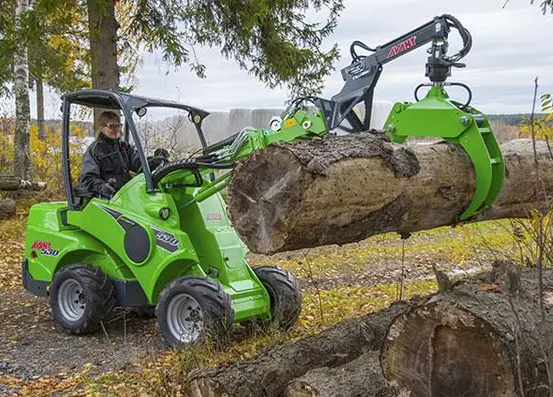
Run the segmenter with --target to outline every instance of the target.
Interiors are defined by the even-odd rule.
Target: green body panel
[[[54,273],[62,266],[73,263],[94,263],[106,271],[110,277],[121,279],[131,279],[132,275],[117,256],[102,243],[85,232],[73,226],[64,226],[62,222],[62,213],[67,211],[67,203],[42,203],[33,206],[29,213],[26,237],[25,256],[29,262],[29,271],[35,280],[46,281],[51,281]]]
[[[270,300],[267,292],[245,260],[247,249],[230,225],[226,211],[226,205],[220,194],[214,194],[200,203],[193,198],[202,188],[163,189],[150,195],[146,192],[144,179],[141,175],[132,179],[109,201],[92,198],[81,211],[67,211],[67,203],[46,203],[33,206],[30,212],[25,256],[29,262],[29,271],[36,280],[51,281],[54,273],[62,266],[73,263],[88,263],[100,267],[110,278],[138,282],[151,303],[156,305],[159,294],[168,282],[185,275],[210,277],[221,282],[226,292],[231,295],[236,322],[255,317],[269,318],[270,314]],[[126,226],[139,224],[146,232],[150,247],[146,258],[138,263],[129,258],[125,246]],[[173,236],[172,245],[161,245],[157,238],[160,231]],[[41,254],[41,249],[33,248],[33,243],[38,241],[51,250],[48,254],[59,251],[55,256]],[[166,220],[161,219],[158,211],[162,208],[169,208],[170,214]],[[62,213],[66,214],[66,227],[62,221]],[[33,259],[33,250],[37,255]]]
[[[297,139],[312,136],[320,136],[324,135],[328,132],[322,111],[320,109],[314,113],[309,113],[303,110],[299,110],[289,117],[283,120],[281,128],[277,131],[262,129],[256,129],[249,131],[247,142],[241,146],[240,150],[233,156],[233,160],[241,159],[250,155],[253,151],[260,150],[273,143],[280,142],[290,142]]]
[[[476,187],[472,200],[469,205],[460,216],[461,221],[469,220],[489,208],[499,193],[505,176],[505,168],[502,155],[499,146],[488,121],[484,114],[473,108],[460,106],[449,99],[447,94],[441,85],[434,85],[425,98],[415,103],[396,103],[393,108],[385,124],[385,129],[392,141],[398,143],[403,143],[408,136],[428,137],[440,137],[449,142],[461,145],[467,153],[473,164],[476,176]]]

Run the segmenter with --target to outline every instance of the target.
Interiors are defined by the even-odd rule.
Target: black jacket
[[[99,138],[91,144],[84,155],[83,164],[80,181],[81,186],[86,188],[91,192],[99,193],[101,186],[111,178],[116,179],[116,184],[115,189],[118,190],[131,179],[130,171],[137,172],[141,165],[138,153],[133,146],[123,141],[112,139],[101,133]]]

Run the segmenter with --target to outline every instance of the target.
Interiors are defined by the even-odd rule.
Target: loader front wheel
[[[271,319],[269,323],[264,322],[265,325],[273,325],[285,330],[289,329],[295,324],[299,317],[302,306],[302,295],[297,281],[292,274],[287,271],[276,266],[261,266],[253,269],[255,273],[269,293],[271,304]],[[259,326],[259,320],[254,323]]]
[[[156,314],[159,328],[166,344],[172,347],[179,347],[192,344],[204,340],[223,341],[233,325],[234,312],[232,308],[230,295],[225,292],[220,283],[216,282],[209,278],[191,277],[183,277],[173,281],[166,286],[161,293],[156,308]]]
[[[64,267],[55,273],[50,291],[50,300],[53,316],[64,331],[73,334],[83,334],[92,332],[98,329],[103,318],[110,313],[115,304],[114,289],[112,282],[98,267],[82,264],[76,264]]]

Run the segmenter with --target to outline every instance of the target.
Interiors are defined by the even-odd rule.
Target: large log
[[[0,200],[0,220],[8,219],[16,215],[16,203],[13,199],[9,199],[7,200]]]
[[[318,368],[309,372],[303,376],[292,381],[286,388],[281,397],[335,397],[339,396],[348,397],[398,397],[397,391],[389,388],[380,368],[379,354],[375,351],[369,351],[364,353],[359,357],[339,367],[333,368],[326,367]]]
[[[359,241],[376,234],[394,231],[410,232],[455,224],[459,216],[471,201],[475,186],[475,176],[471,161],[460,146],[446,143],[401,145],[391,144],[383,133],[374,132],[344,136],[330,136],[287,144],[274,144],[244,160],[235,168],[229,190],[229,209],[233,224],[239,235],[253,252],[266,254],[329,244],[344,244]],[[502,145],[506,166],[507,176],[500,195],[492,207],[479,219],[493,219],[509,217],[526,217],[536,202],[534,159],[531,140],[515,140]],[[541,185],[549,196],[553,195],[553,159],[545,142],[537,142],[538,158]]]
[[[46,183],[42,182],[22,180],[16,176],[10,175],[0,175],[0,190],[7,191],[16,191],[24,189],[29,190],[35,191],[44,190],[46,187]]]
[[[289,382],[316,368],[325,367],[336,367],[354,360],[367,350],[379,350],[390,323],[396,316],[414,306],[416,301],[396,302],[385,310],[356,319],[349,319],[317,335],[277,347],[253,359],[239,361],[231,365],[210,370],[202,370],[191,373],[188,378],[189,395],[195,397],[279,397]]]
[[[550,315],[553,308],[553,271],[544,271],[544,319],[541,314],[538,291],[538,283],[535,269],[521,269],[507,263],[498,262],[495,267],[495,277],[464,282],[452,289],[439,294],[425,303],[397,317],[389,328],[381,353],[382,368],[385,376],[390,382],[410,392],[410,397],[447,396],[488,397],[492,396],[513,397],[518,396],[533,397],[550,396],[550,388],[553,384],[553,320]]]

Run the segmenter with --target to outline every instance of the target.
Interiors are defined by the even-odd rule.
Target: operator
[[[116,113],[109,111],[105,111],[100,116],[98,121],[99,129],[95,140],[88,148],[84,156],[80,181],[81,185],[97,195],[104,198],[109,198],[126,183],[131,179],[134,174],[139,170],[141,164],[137,150],[131,145],[121,140],[121,136],[122,126],[120,118]]]

